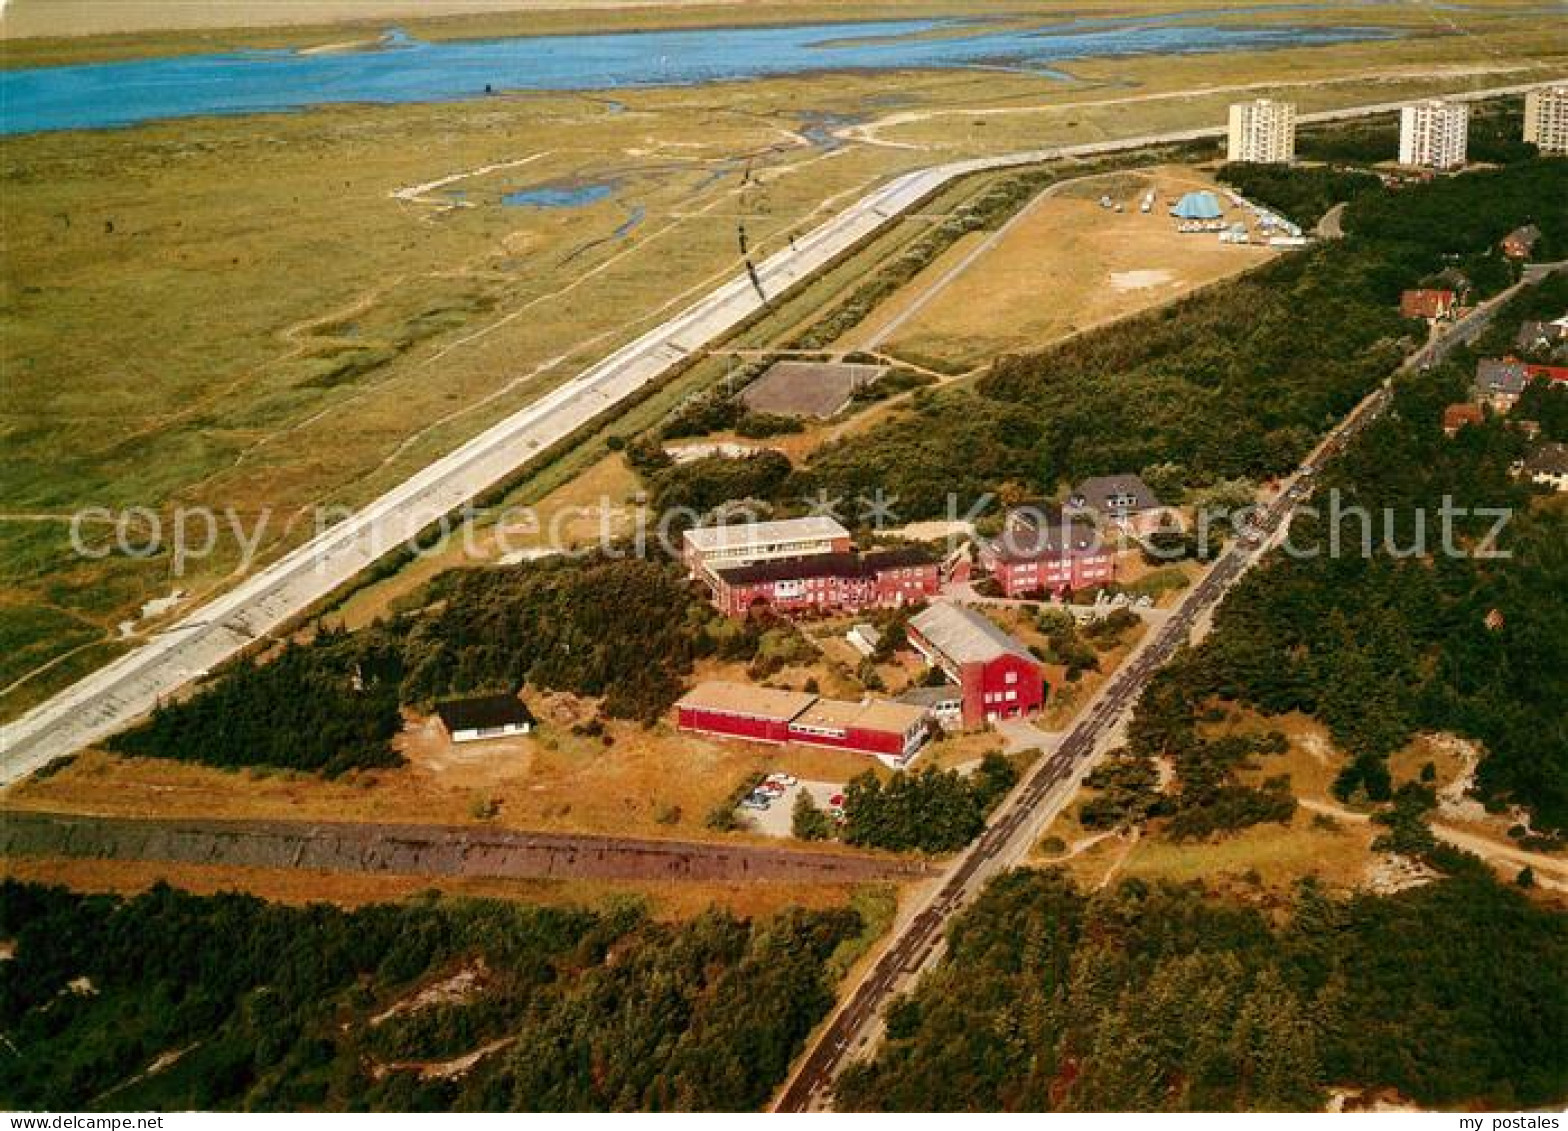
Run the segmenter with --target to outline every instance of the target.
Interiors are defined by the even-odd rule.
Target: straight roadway
[[[0,731],[0,789],[14,783],[60,756],[101,740],[145,715],[162,699],[280,627],[424,529],[638,392],[701,349],[734,331],[772,299],[815,273],[953,180],[974,173],[1062,159],[1094,157],[1159,145],[1219,137],[1225,130],[1218,126],[955,162],[903,173],[746,273],[739,274],[690,307],[420,471],[360,511],[333,526],[199,608],[166,631],[52,697]],[[1304,122],[1339,120],[1394,110],[1397,104],[1379,104],[1302,116]],[[1482,97],[1528,89],[1511,87],[1467,96]]]
[[[1386,409],[1393,391],[1391,378],[1366,397],[1320,442],[1253,522],[1259,536],[1253,547],[1236,540],[1091,701],[1049,756],[1038,762],[1002,805],[982,835],[954,860],[922,908],[896,930],[881,954],[824,1025],[774,1104],[775,1111],[800,1112],[831,1106],[831,1087],[845,1064],[871,1047],[884,1009],[894,995],[911,989],[918,974],[938,958],[949,920],[976,897],[991,877],[1023,861],[1049,822],[1071,796],[1157,672],[1172,658],[1238,579],[1283,540],[1288,528],[1287,517],[1323,465]],[[1497,311],[1522,288],[1568,265],[1560,263],[1531,266],[1519,283],[1487,301],[1440,336],[1411,353],[1400,368],[1406,371],[1439,363],[1456,347],[1472,341],[1489,326]]]

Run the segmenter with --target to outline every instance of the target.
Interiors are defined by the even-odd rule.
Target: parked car
[[[835,808],[842,809],[845,801],[845,796],[841,793],[835,793],[830,798],[828,804],[830,808]]]

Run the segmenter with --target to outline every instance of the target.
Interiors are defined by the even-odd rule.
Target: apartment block
[[[1526,94],[1523,141],[1535,144],[1542,153],[1568,153],[1568,86],[1554,86],[1530,91]]]
[[[1227,159],[1233,162],[1284,163],[1294,160],[1296,112],[1295,104],[1265,99],[1258,99],[1231,105],[1229,109]]]
[[[1463,165],[1466,158],[1469,108],[1467,104],[1441,99],[1430,99],[1403,107],[1401,114],[1399,161],[1402,165],[1443,170]]]

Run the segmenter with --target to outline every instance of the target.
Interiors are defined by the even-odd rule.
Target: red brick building
[[[683,730],[760,742],[815,745],[880,757],[896,765],[903,765],[920,749],[934,729],[928,712],[919,707],[886,700],[851,702],[823,699],[813,694],[764,688],[731,682],[711,681],[699,685],[676,704],[678,726]]]
[[[1094,521],[1087,517],[1068,515],[1055,506],[1037,506],[1015,509],[1008,514],[1003,532],[997,539],[980,543],[979,563],[992,574],[1008,597],[1039,593],[1058,594],[1100,586],[1114,580],[1116,557]]]
[[[762,561],[741,565],[716,567],[706,572],[715,605],[728,616],[741,617],[762,606],[785,615],[833,611],[853,611],[881,607],[894,607],[928,600],[940,590],[939,564],[925,549],[914,547],[867,552],[864,556],[850,552],[818,554],[807,557]]]
[[[940,601],[910,619],[907,632],[910,643],[962,690],[962,719],[965,727],[977,727],[998,719],[1022,717],[1039,709],[1046,696],[1041,663],[1019,642],[975,610]]]

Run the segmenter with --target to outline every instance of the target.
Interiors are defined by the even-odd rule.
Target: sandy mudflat
[[[348,21],[425,18],[460,15],[572,9],[620,9],[650,7],[711,7],[716,5],[689,0],[5,0],[0,5],[0,37],[9,39],[125,33],[158,30],[185,30],[331,24]]]

